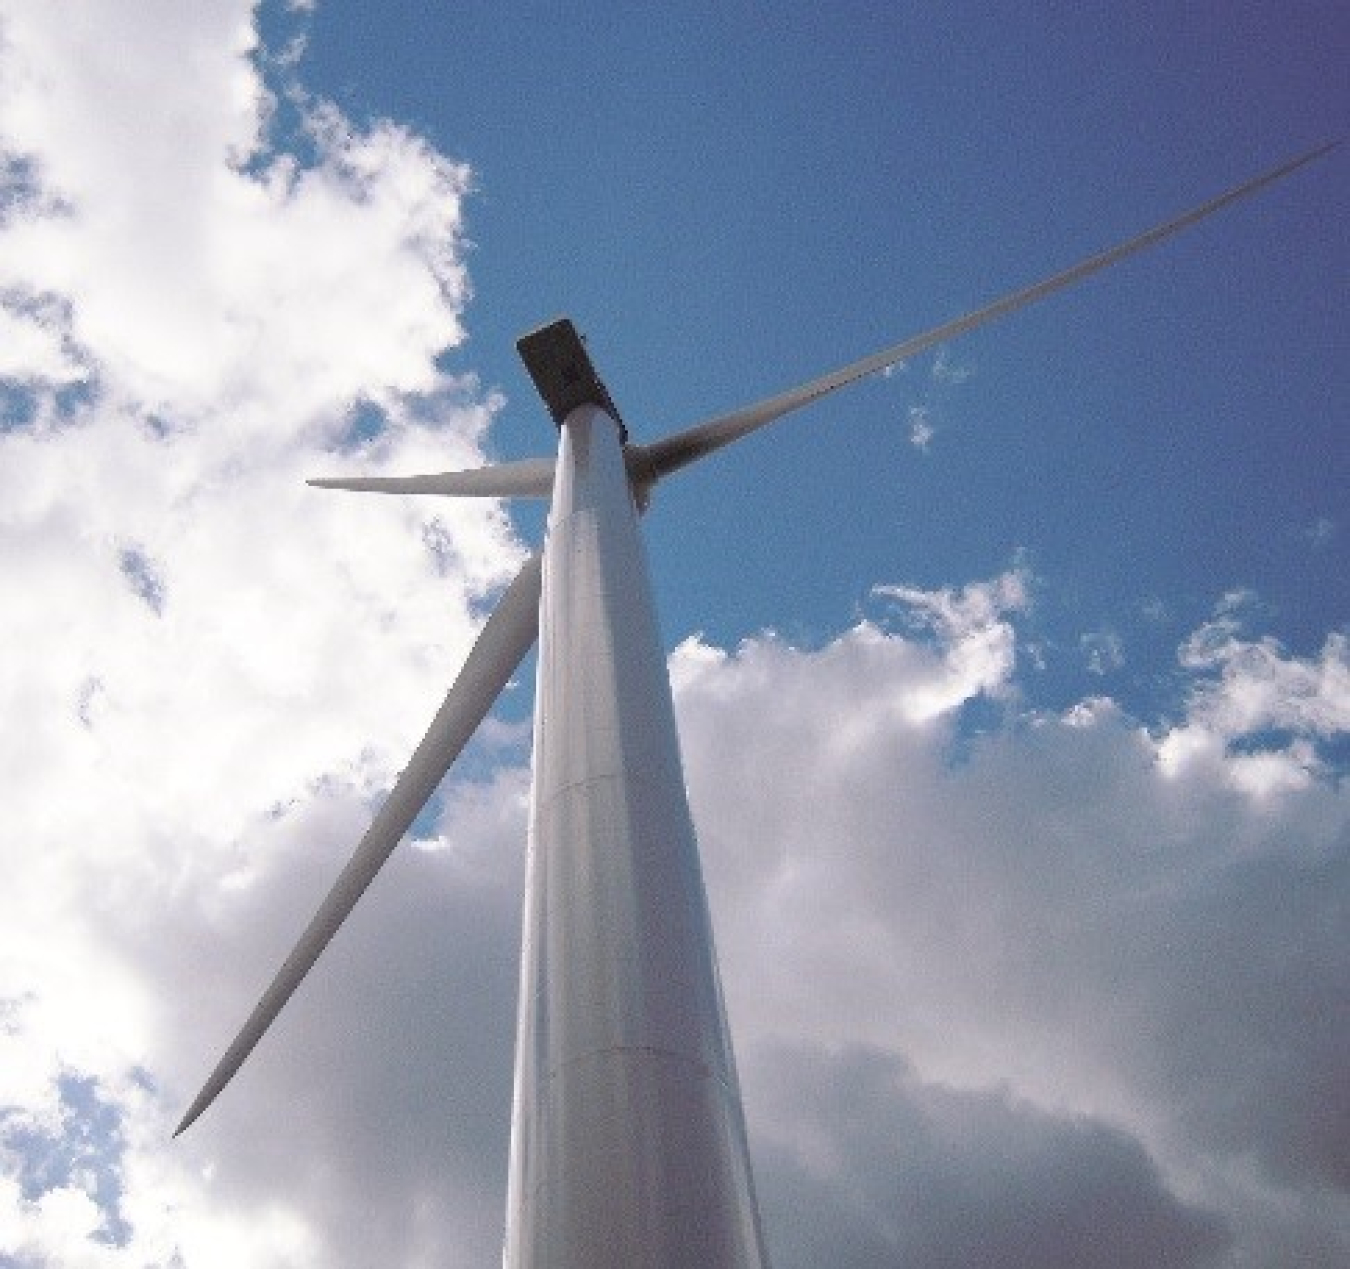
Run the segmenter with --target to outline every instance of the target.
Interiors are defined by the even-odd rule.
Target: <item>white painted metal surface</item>
[[[595,406],[574,410],[562,428],[544,565],[534,743],[534,784],[526,894],[505,1269],[744,1269],[765,1264],[735,1067],[724,1012],[698,855],[684,787],[669,686],[634,505],[615,423]]]

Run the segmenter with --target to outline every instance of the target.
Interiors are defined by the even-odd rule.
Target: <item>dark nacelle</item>
[[[561,425],[570,413],[581,405],[592,404],[604,409],[620,426],[623,442],[627,441],[626,430],[607,389],[598,376],[591,362],[583,340],[569,318],[561,318],[521,337],[517,342],[517,349],[554,422]]]

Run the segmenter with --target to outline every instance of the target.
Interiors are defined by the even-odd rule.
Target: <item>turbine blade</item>
[[[542,558],[536,554],[526,563],[502,597],[476,641],[460,673],[421,742],[312,921],[175,1130],[177,1137],[206,1109],[236,1073],[338,929],[417,816],[456,757],[469,740],[537,637]]]
[[[649,483],[683,467],[832,392],[930,348],[1033,303],[1158,242],[1299,169],[1340,145],[1339,140],[1316,148],[1223,193],[1178,216],[1045,279],[881,351],[770,398],[713,419],[647,445],[629,447],[628,468],[635,480]]]
[[[318,488],[366,492],[428,494],[476,497],[547,497],[551,493],[554,465],[552,459],[539,458],[516,461],[472,470],[400,477],[360,476],[309,479],[306,484]]]

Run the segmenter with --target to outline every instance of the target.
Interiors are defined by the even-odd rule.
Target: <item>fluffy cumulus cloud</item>
[[[1016,573],[955,592],[878,588],[904,605],[904,622],[866,622],[811,652],[759,637],[730,652],[687,642],[673,663],[697,817],[700,821],[768,1215],[780,1265],[1115,1265],[1340,1264],[1350,1252],[1350,1079],[1346,907],[1350,884],[1350,802],[1329,753],[1347,730],[1344,642],[1334,635],[1319,656],[1300,660],[1269,640],[1244,638],[1231,615],[1197,632],[1178,653],[1194,676],[1182,718],[1149,730],[1107,698],[1091,698],[1056,716],[1029,710],[1014,693],[1017,612],[1025,606],[1026,582]],[[1003,722],[971,728],[969,710],[990,693],[1003,699]],[[1287,775],[1253,778],[1260,763]]]
[[[229,1092],[183,1139],[168,1141],[176,1119],[299,929],[412,744],[522,549],[497,507],[341,497],[305,489],[302,477],[328,469],[429,470],[476,463],[496,402],[438,359],[462,337],[464,171],[393,121],[354,122],[302,90],[296,45],[261,51],[251,4],[0,1],[0,689],[6,880],[0,891],[0,1265],[107,1269],[492,1264],[501,1236],[527,771],[511,727],[488,729],[472,767],[387,870]],[[1105,696],[1050,715],[1033,708],[1022,670],[1032,579],[1019,569],[938,589],[879,586],[869,618],[808,649],[765,634],[730,650],[687,639],[671,661],[771,1244],[778,1266],[1339,1265],[1350,1259],[1349,1016],[1350,813],[1341,769],[1350,715],[1350,660],[1342,633],[1303,657],[1248,626],[1230,599],[1178,649],[1188,693],[1171,719],[1135,719]]]
[[[313,1166],[293,1188],[280,1182],[285,1142],[319,1160],[329,1144],[272,1132],[286,1117],[267,1095],[252,1104],[275,1113],[167,1149],[171,1119],[296,924],[332,849],[352,841],[372,799],[398,769],[521,549],[496,507],[353,499],[306,489],[302,478],[337,468],[432,470],[475,463],[495,402],[436,361],[461,339],[464,171],[393,122],[354,123],[291,83],[267,79],[249,2],[51,5],[9,0],[0,6],[0,610],[7,879],[0,904],[0,1262],[17,1265],[338,1264],[342,1223],[325,1215],[351,1203],[350,1176]],[[434,1247],[453,1222],[398,1213],[402,1241]],[[490,892],[499,880],[466,858],[446,859],[434,871]],[[277,1099],[313,1097],[313,1078],[262,1077]],[[482,1206],[476,1193],[428,1199],[411,1184],[409,1204]],[[357,1058],[377,1013],[355,1018]],[[491,938],[491,921],[470,912],[458,951],[472,926]],[[355,1243],[350,1264],[380,1260]]]
[[[1350,643],[1343,632],[1331,632],[1315,659],[1290,658],[1276,638],[1268,637],[1245,639],[1237,612],[1243,597],[1237,593],[1222,600],[1213,618],[1190,636],[1179,653],[1183,665],[1203,676],[1186,725],[1169,732],[1160,757],[1166,769],[1174,774],[1195,761],[1220,761],[1234,783],[1261,795],[1308,787],[1320,767],[1317,745],[1350,731]],[[1254,735],[1264,742],[1253,748],[1246,743]]]

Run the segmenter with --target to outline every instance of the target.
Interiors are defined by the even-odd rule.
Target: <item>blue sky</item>
[[[171,1127],[355,842],[455,672],[488,608],[543,528],[540,510],[319,494],[302,478],[339,470],[428,471],[545,452],[554,433],[513,352],[517,335],[563,312],[579,323],[633,434],[646,440],[849,362],[1123,239],[1347,128],[1349,28],[1343,5],[689,5],[650,9],[391,4],[0,0],[0,621],[7,884],[0,892],[0,1269],[492,1263],[502,1231],[527,761],[527,674],[224,1098],[176,1144]],[[789,419],[660,487],[645,521],[774,1264],[843,1266],[1334,1266],[1350,1257],[1346,908],[1350,890],[1347,156],[1343,149],[1141,258]]]
[[[1299,148],[1336,136],[1345,116],[1344,13],[1314,5],[1294,21],[1271,5],[1175,12],[1175,6],[1096,6],[1020,15],[1002,6],[958,4],[939,13],[906,7],[698,5],[621,18],[595,11],[506,14],[497,5],[407,5],[390,12],[334,3],[313,17],[305,75],[351,113],[405,118],[475,169],[479,190],[467,209],[475,300],[465,317],[472,340],[451,359],[509,394],[492,439],[502,456],[535,452],[548,439],[513,351],[513,337],[561,311],[581,323],[635,433],[648,437],[846,362],[1145,227]],[[1036,618],[1055,645],[1108,627],[1150,661],[1161,652],[1144,607],[1169,611],[1163,642],[1207,614],[1219,588],[1251,587],[1276,611],[1285,638],[1314,643],[1347,612],[1346,570],[1335,530],[1348,477],[1342,415],[1347,346],[1344,225],[1333,209],[1347,178],[1336,160],[1146,258],[949,349],[963,382],[935,384],[932,359],[841,397],[666,491],[650,524],[670,638],[698,628],[726,641],[767,626],[821,637],[882,578],[930,584],[1000,568],[1022,550],[1048,585]],[[1082,689],[1068,658],[1056,658],[1047,688],[1055,700]],[[926,455],[908,442],[910,409],[927,409],[936,432]],[[695,538],[709,547],[682,566]]]

